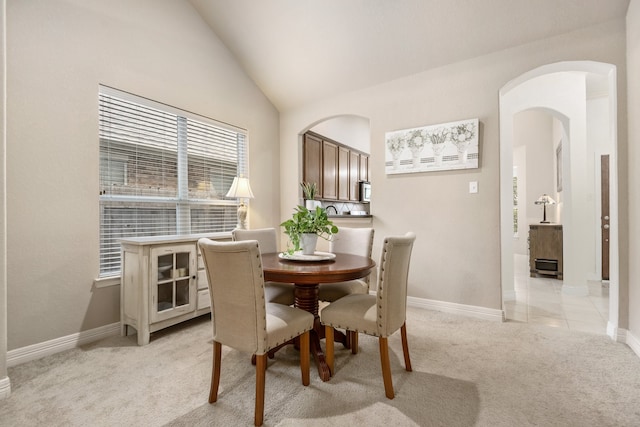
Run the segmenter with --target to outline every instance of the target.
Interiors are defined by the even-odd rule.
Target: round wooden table
[[[356,255],[337,253],[334,260],[320,261],[297,261],[280,259],[278,253],[267,253],[262,255],[262,261],[265,280],[294,284],[295,306],[313,314],[315,318],[314,328],[311,332],[311,352],[316,362],[321,379],[327,382],[330,378],[330,372],[320,345],[320,339],[324,338],[324,329],[321,324],[318,313],[319,309],[318,290],[323,283],[334,283],[363,278],[370,274],[375,267],[375,262],[370,258]]]

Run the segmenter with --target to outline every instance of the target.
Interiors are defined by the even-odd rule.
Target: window
[[[110,88],[101,86],[99,96],[100,188],[99,196],[100,210],[100,278],[120,274],[120,238],[231,231],[237,224],[237,200],[224,198],[235,176],[247,173],[247,131],[235,127]]]

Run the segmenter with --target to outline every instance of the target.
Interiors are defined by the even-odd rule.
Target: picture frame
[[[448,170],[478,168],[479,156],[478,136],[479,132],[479,120],[476,118],[446,123],[393,131],[385,133],[386,156],[385,167],[386,174],[399,174]]]

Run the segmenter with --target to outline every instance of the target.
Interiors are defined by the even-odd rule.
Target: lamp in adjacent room
[[[538,198],[534,203],[538,205],[543,205],[543,221],[540,222],[543,223],[549,223],[549,221],[547,221],[546,214],[546,206],[548,205],[552,205],[556,203],[555,200],[546,194],[544,194]]]
[[[254,198],[250,185],[249,179],[241,175],[234,178],[233,182],[226,196],[227,197],[239,199],[240,203],[237,210],[238,222],[237,228],[246,229],[247,206],[245,205],[244,200]]]

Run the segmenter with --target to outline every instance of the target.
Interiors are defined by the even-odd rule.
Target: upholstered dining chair
[[[262,228],[260,229],[247,230],[245,229],[236,229],[232,230],[232,238],[234,241],[257,240],[259,244],[262,253],[273,253],[278,252],[277,243],[277,236],[275,228]],[[265,284],[265,297],[268,302],[289,305],[294,305],[294,285],[289,283],[283,283],[268,281]]]
[[[256,388],[254,421],[256,426],[262,425],[264,412],[265,378],[268,351],[272,348],[299,336],[300,362],[303,385],[308,385],[310,380],[309,375],[309,331],[313,328],[314,316],[310,313],[300,309],[279,304],[266,303],[264,297],[264,285],[262,263],[258,242],[254,240],[238,242],[218,242],[203,238],[198,243],[205,264],[210,294],[213,331],[213,363],[209,402],[214,404],[217,400],[221,368],[221,347],[225,345],[237,350],[247,352],[256,356]]]
[[[334,327],[362,333],[378,337],[381,366],[386,398],[394,399],[394,394],[388,350],[388,337],[400,328],[406,371],[412,371],[411,366],[406,331],[406,309],[408,273],[412,249],[416,237],[414,233],[408,233],[404,236],[398,236],[385,238],[380,259],[378,281],[377,295],[362,294],[348,295],[332,303],[323,309],[320,314],[322,323],[325,327],[326,347],[326,360],[332,375],[334,374]]]
[[[332,236],[329,248],[330,252],[335,253],[345,253],[362,256],[371,257],[374,237],[374,228],[354,228],[340,227],[338,233]],[[356,294],[365,294],[369,292],[369,276],[362,279],[336,283],[324,284],[319,288],[319,300],[329,302],[333,302],[347,295]]]

